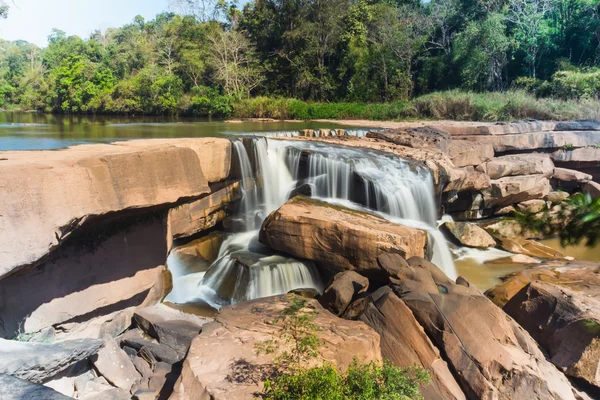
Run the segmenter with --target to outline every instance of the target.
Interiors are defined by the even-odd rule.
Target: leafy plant
[[[575,149],[575,148],[574,144],[566,144],[561,147],[564,150],[571,150]]]

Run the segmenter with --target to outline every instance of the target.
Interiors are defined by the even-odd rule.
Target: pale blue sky
[[[153,19],[158,13],[169,10],[169,0],[6,0],[11,8],[7,19],[0,21],[0,38],[8,40],[23,39],[43,47],[47,45],[47,37],[53,28],[61,29],[69,35],[76,35],[87,38],[91,32],[97,29],[104,30],[109,27],[117,27],[128,23],[137,15],[141,15],[147,19]]]

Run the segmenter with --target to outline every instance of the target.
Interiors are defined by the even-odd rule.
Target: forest
[[[518,117],[577,117],[585,110],[596,110],[600,88],[600,2],[596,0],[432,0],[427,3],[413,0],[253,0],[242,6],[222,0],[175,0],[171,12],[162,13],[149,22],[138,16],[125,26],[92,33],[87,39],[69,35],[53,29],[45,49],[23,41],[0,41],[0,107],[59,113],[136,114],[297,118],[334,117],[361,117],[378,119],[410,117],[453,117],[457,119],[498,119]],[[437,102],[440,110],[437,116],[432,104]],[[2,7],[0,16],[10,11]]]

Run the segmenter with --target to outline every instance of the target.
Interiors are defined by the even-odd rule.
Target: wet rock
[[[592,176],[578,171],[564,168],[555,168],[554,170],[553,177],[554,179],[565,182],[588,182],[592,180]]]
[[[488,399],[575,399],[574,391],[568,379],[549,362],[528,333],[471,285],[454,283],[441,272],[424,263],[412,263],[401,279],[394,282],[393,290],[410,309],[431,340],[445,356],[467,398]]]
[[[299,196],[311,197],[313,192],[312,187],[310,184],[305,183],[296,188],[291,191],[288,197],[290,200],[294,197]]]
[[[338,316],[342,315],[350,304],[358,295],[367,291],[369,286],[369,280],[361,275],[353,271],[346,271],[336,274],[331,284],[324,292],[319,301],[323,307]]]
[[[556,123],[555,131],[600,131],[600,121],[591,119],[587,119],[583,120],[565,121]]]
[[[92,360],[95,369],[109,382],[113,385],[127,392],[140,380],[140,375],[136,369],[128,355],[123,351],[112,337],[106,335],[104,338],[105,346]]]
[[[483,229],[474,224],[463,222],[447,222],[442,225],[458,242],[467,247],[482,248],[487,248],[496,246],[496,241]]]
[[[381,140],[403,146],[421,149],[424,148],[431,148],[439,150],[448,154],[451,139],[450,135],[446,131],[433,127],[428,126],[421,127],[393,130],[395,129],[376,132],[368,132],[366,137]]]
[[[505,265],[512,265],[516,266],[523,265],[528,265],[541,264],[541,261],[529,256],[521,254],[514,255],[502,258],[486,261],[485,264],[489,264],[494,265],[494,264]]]
[[[396,252],[406,257],[411,257],[415,255],[423,256],[427,237],[424,231],[419,230],[392,223],[372,214],[352,210],[303,197],[296,197],[285,204],[266,219],[260,233],[260,242],[276,250],[314,261],[336,272],[353,270],[367,277],[386,279],[385,273],[377,266],[377,256],[387,251]]]
[[[223,308],[214,322],[204,326],[201,334],[193,341],[188,356],[184,362],[181,376],[176,385],[171,400],[196,400],[210,397],[215,400],[233,400],[254,398],[256,393],[262,391],[262,384],[258,378],[264,372],[268,372],[269,365],[273,362],[275,355],[262,353],[257,355],[254,345],[279,337],[280,325],[272,322],[280,316],[280,312],[291,304],[289,294],[246,302]],[[345,369],[351,364],[354,357],[359,353],[362,362],[380,361],[379,335],[362,322],[343,320],[323,309],[316,300],[307,300],[306,306],[316,312],[315,323],[322,328],[317,334],[324,344],[319,353],[321,357],[341,369]]]
[[[544,210],[547,206],[546,201],[541,199],[534,199],[519,203],[517,206],[520,212],[527,214],[535,214]]]
[[[548,259],[560,259],[564,257],[561,253],[551,248],[536,241],[519,238],[506,238],[498,237],[499,247],[509,252],[521,254],[533,257]]]
[[[361,314],[360,319],[375,330],[381,336],[381,353],[383,358],[402,368],[408,368],[415,365],[423,367],[431,374],[432,382],[421,389],[421,394],[428,399],[462,399],[466,398],[450,371],[447,364],[441,357],[438,350],[430,341],[423,329],[415,319],[411,311],[402,300],[396,296],[389,287],[383,287],[371,295],[372,300],[366,307],[365,311]],[[389,259],[384,263],[390,263]]]
[[[554,165],[549,155],[543,154],[526,154],[522,155],[511,155],[499,157],[478,166],[477,170],[485,173],[493,180],[509,176],[530,175],[542,175],[547,178],[551,177],[554,171]]]
[[[7,374],[33,382],[40,383],[50,379],[71,366],[96,354],[104,344],[103,340],[93,339],[84,339],[67,341],[50,344],[22,342],[0,339],[0,374]]]
[[[502,207],[534,199],[541,199],[548,195],[550,191],[550,186],[549,179],[543,175],[526,175],[520,176],[505,177],[491,181],[491,188],[483,190],[484,202],[484,208]]]
[[[0,373],[0,392],[2,400],[69,400],[71,397],[66,396],[48,387],[12,376]]]
[[[489,143],[479,143],[462,140],[453,140],[449,146],[449,154],[452,161],[457,167],[473,166],[475,167],[481,164],[489,161],[494,158],[494,147]]]

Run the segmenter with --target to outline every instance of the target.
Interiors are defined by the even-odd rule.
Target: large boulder
[[[399,145],[415,148],[431,148],[439,150],[446,153],[449,151],[449,145],[451,138],[448,132],[434,127],[417,127],[415,128],[410,128],[394,130],[377,131],[369,132],[366,137],[382,140]]]
[[[449,146],[449,155],[452,161],[457,167],[476,166],[494,159],[494,147],[489,143],[480,143],[463,140],[453,140]]]
[[[592,176],[579,171],[570,169],[562,168],[554,168],[553,178],[559,181],[566,182],[584,182],[582,183],[588,182],[592,180]]]
[[[104,338],[105,346],[92,360],[95,369],[109,382],[116,387],[129,392],[134,385],[138,383],[141,377],[131,360],[125,351],[121,349],[115,339],[107,335]]]
[[[406,258],[414,256],[423,256],[428,235],[423,231],[392,223],[375,215],[328,204],[317,200],[297,196],[282,206],[265,220],[260,233],[260,242],[276,250],[313,261],[330,270],[337,272],[348,270],[355,271],[367,277],[382,278],[382,271],[377,265],[377,257],[384,252],[395,252]]]
[[[528,175],[543,175],[547,178],[551,177],[554,171],[554,165],[548,154],[525,154],[523,155],[510,155],[499,157],[478,166],[476,170],[486,173],[493,180],[509,176]]]
[[[402,368],[408,368],[416,365],[424,368],[431,374],[432,382],[420,390],[422,394],[427,400],[438,399],[462,399],[466,398],[445,362],[440,355],[439,350],[433,345],[423,329],[415,319],[413,314],[403,301],[395,295],[389,287],[383,287],[371,295],[371,300],[359,318],[375,330],[381,336],[381,353],[383,358]],[[386,258],[384,264],[388,263],[390,259]]]
[[[518,238],[508,238],[498,237],[499,247],[509,252],[526,255],[532,257],[547,259],[560,259],[564,257],[561,253],[548,246],[533,240]]]
[[[589,174],[595,179],[600,179],[600,147],[595,146],[591,147],[579,148],[568,150],[561,149],[552,154],[552,158],[557,166],[577,170]]]
[[[549,179],[544,175],[536,175],[512,176],[497,179],[491,181],[491,188],[483,190],[484,204],[484,208],[502,207],[534,199],[541,199],[548,195],[551,189]]]
[[[586,119],[582,120],[566,121],[557,122],[554,130],[559,131],[600,131],[600,121],[592,119]]]
[[[0,374],[7,374],[38,383],[45,382],[78,362],[94,355],[104,346],[104,341],[96,339],[86,339],[67,341],[50,344],[22,342],[0,339]]]
[[[343,314],[354,299],[358,295],[366,292],[369,286],[369,280],[361,275],[353,271],[345,271],[337,274],[334,278],[331,284],[324,292],[319,301],[324,308],[339,316]]]
[[[531,334],[534,339],[547,351],[550,357],[550,361],[568,375],[581,379],[595,386],[600,387],[600,302],[581,293],[562,287],[539,281],[534,281],[529,284],[518,293],[503,307],[504,311],[512,317]]]
[[[600,131],[558,131],[556,132],[539,132],[520,134],[514,134],[498,136],[482,136],[478,135],[464,136],[464,139],[481,143],[488,143],[492,144],[496,153],[501,153],[515,151],[555,150],[567,146],[581,147],[592,146],[600,142]]]
[[[255,346],[266,341],[280,338],[280,325],[273,322],[280,317],[281,311],[290,306],[291,294],[246,302],[223,308],[214,322],[204,326],[201,335],[194,340],[183,366],[182,374],[175,387],[171,400],[199,400],[204,399],[225,400],[254,399],[263,387],[260,376],[266,373],[273,362],[275,354],[257,354]],[[314,321],[321,329],[316,333],[323,343],[319,351],[321,358],[341,369],[346,369],[352,362],[355,355],[360,355],[361,362],[381,361],[379,335],[364,323],[340,319],[322,308],[316,300],[306,300],[306,306],[316,313]]]
[[[393,290],[411,310],[417,320],[445,358],[458,380],[468,399],[575,399],[574,391],[568,379],[549,362],[529,334],[467,281],[460,277],[455,284],[438,269],[427,263],[410,262],[401,279],[393,281]]]
[[[64,395],[48,387],[12,376],[0,373],[0,391],[2,400],[69,400],[73,398]]]
[[[490,234],[489,234],[483,229],[474,224],[463,222],[447,222],[442,225],[458,242],[465,246],[479,248],[487,248],[496,246],[496,242]]]

